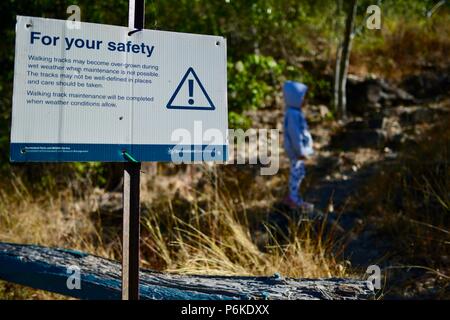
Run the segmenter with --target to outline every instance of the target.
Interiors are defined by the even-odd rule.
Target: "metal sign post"
[[[139,244],[140,238],[140,178],[141,162],[135,163],[129,162],[124,164],[123,189],[123,229],[122,252],[122,300],[139,300],[139,254],[140,248]],[[145,4],[145,0],[129,0],[129,27],[140,30],[144,28],[144,18],[145,14],[144,10]]]
[[[139,251],[140,229],[140,175],[141,163],[127,163],[124,165],[123,198],[123,229],[122,252],[122,300],[139,300]]]

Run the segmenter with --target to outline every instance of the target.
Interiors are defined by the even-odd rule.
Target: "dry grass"
[[[92,253],[108,257],[113,257],[111,248],[103,245],[95,220],[87,209],[88,207],[81,208],[75,204],[88,199],[76,199],[70,188],[56,193],[54,197],[47,194],[33,196],[20,178],[17,177],[11,180],[12,190],[0,189],[0,242],[30,243],[54,247],[65,247],[83,250]]]
[[[450,44],[450,29],[448,25],[450,13],[449,9],[444,9],[430,19],[422,18],[409,20],[405,17],[397,17],[393,19],[385,19],[381,30],[366,30],[363,35],[358,35],[355,40],[351,58],[351,65],[350,72],[362,75],[369,73],[374,73],[392,80],[399,80],[406,75],[413,74],[430,66],[444,69],[449,66]]]
[[[110,258],[114,258],[117,244],[103,245],[95,220],[89,212],[71,204],[81,200],[76,198],[70,188],[56,193],[53,197],[49,194],[39,195],[34,195],[19,177],[13,177],[7,187],[0,188],[0,241],[5,242],[32,244],[36,244],[53,247],[60,247],[77,249]],[[61,299],[65,297],[47,292],[24,287],[0,281],[0,299]]]
[[[332,259],[330,242],[323,241],[323,235],[316,231],[310,223],[290,220],[289,233],[281,235],[260,215],[260,228],[251,225],[255,217],[249,217],[252,200],[239,196],[234,187],[235,196],[230,192],[226,183],[215,170],[209,170],[202,175],[208,182],[206,186],[218,185],[220,187],[205,187],[211,191],[190,189],[192,202],[168,198],[157,205],[149,208],[144,216],[144,246],[155,255],[166,271],[197,274],[244,275],[271,275],[277,272],[287,276],[315,278],[319,277],[346,276],[346,268]],[[274,210],[269,200],[262,215]],[[265,194],[264,186],[258,184],[259,191],[270,199],[270,192]],[[181,211],[176,208],[186,205],[187,209]],[[252,190],[247,189],[247,194],[252,194]],[[169,234],[162,230],[173,230]]]
[[[279,271],[283,276],[302,277],[342,277],[348,274],[346,266],[335,261],[331,253],[331,240],[327,239],[310,223],[291,220],[288,233],[281,234],[265,219],[281,187],[271,189],[270,182],[248,181],[248,176],[244,176],[243,189],[236,185],[229,186],[230,172],[217,173],[215,168],[204,165],[195,167],[195,177],[180,171],[167,170],[149,178],[144,175],[142,186],[142,213],[141,262],[143,267],[179,273],[227,275],[272,275]],[[120,259],[120,242],[121,226],[116,213],[102,211],[95,202],[105,191],[92,188],[84,190],[85,196],[80,196],[69,187],[52,195],[34,196],[18,177],[11,179],[11,187],[0,189],[0,241],[39,244],[47,246],[72,248],[115,259]],[[0,297],[15,299],[53,299],[61,296],[0,282]],[[282,179],[275,177],[275,183],[281,183]]]

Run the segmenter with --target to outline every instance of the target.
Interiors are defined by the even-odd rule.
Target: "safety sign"
[[[124,162],[131,158],[137,161],[225,161],[227,157],[227,134],[228,128],[227,109],[226,41],[223,37],[151,30],[135,31],[126,27],[88,23],[81,23],[78,29],[67,28],[66,21],[22,16],[17,16],[11,143],[11,161],[20,162],[96,161]]]

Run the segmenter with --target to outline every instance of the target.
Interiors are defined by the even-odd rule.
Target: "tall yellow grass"
[[[147,180],[144,175],[142,186],[142,210],[141,263],[142,267],[178,273],[226,275],[272,275],[277,272],[284,276],[303,278],[332,277],[346,276],[348,272],[346,265],[337,263],[331,253],[331,244],[309,222],[291,221],[289,227],[290,232],[281,236],[264,218],[272,209],[271,205],[275,197],[257,183],[247,183],[245,193],[237,186],[229,187],[216,169],[206,165],[194,167],[197,175],[193,182],[183,171],[170,176],[160,173]],[[93,188],[87,188],[81,198],[69,187],[54,194],[33,195],[17,176],[11,180],[11,187],[0,189],[0,242],[29,243],[55,247],[73,248],[109,258],[119,260],[121,255],[121,226],[116,213],[98,212],[95,198],[103,195],[104,191]],[[0,282],[0,296],[4,298],[62,298],[50,294]],[[256,203],[262,213],[248,213]],[[158,188],[154,187],[154,181],[169,181]],[[261,192],[266,192],[265,203],[261,197]],[[112,225],[110,220],[119,221],[118,225]],[[187,177],[187,183],[178,183]],[[170,181],[175,181],[173,186]]]

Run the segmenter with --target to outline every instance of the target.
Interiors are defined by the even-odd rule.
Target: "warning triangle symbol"
[[[185,74],[175,90],[166,107],[170,109],[200,110],[215,110],[215,107],[209,96],[194,70],[191,66]]]

